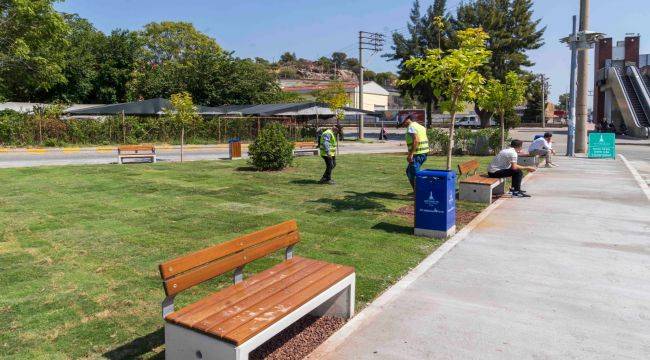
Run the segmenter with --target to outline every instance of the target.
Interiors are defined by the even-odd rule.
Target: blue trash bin
[[[446,238],[454,234],[456,230],[456,197],[455,195],[456,175],[455,171],[424,170],[417,173],[416,178],[415,221],[414,232],[416,236],[439,238]]]

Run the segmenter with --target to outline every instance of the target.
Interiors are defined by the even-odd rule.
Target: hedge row
[[[166,117],[108,117],[101,119],[68,119],[56,117],[40,119],[34,116],[8,111],[0,113],[0,146],[40,146],[91,145],[104,145],[122,143],[132,144],[143,143],[176,143],[180,142],[181,125]],[[187,144],[223,143],[232,138],[239,138],[244,141],[254,140],[260,130],[272,123],[280,122],[287,127],[289,138],[293,140],[315,139],[316,129],[308,126],[302,126],[288,120],[263,118],[206,118],[202,122],[185,127],[185,140]]]
[[[456,128],[455,133],[455,142],[453,151],[455,155],[473,155],[480,156],[493,154],[500,150],[500,129],[492,128],[482,129],[475,131],[465,128]],[[427,131],[429,139],[429,143],[432,151],[438,154],[446,154],[449,146],[449,129],[432,128]],[[506,131],[506,139],[509,134]]]

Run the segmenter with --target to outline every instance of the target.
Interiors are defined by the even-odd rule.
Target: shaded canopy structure
[[[300,103],[288,103],[272,104],[250,105],[229,105],[217,107],[197,106],[197,113],[204,116],[257,116],[261,117],[282,116],[333,116],[334,114],[329,108],[327,104],[316,102],[304,102]],[[147,100],[125,103],[97,106],[80,109],[70,110],[68,114],[74,116],[91,116],[114,115],[124,114],[130,116],[154,116],[163,115],[166,109],[174,109],[169,100],[161,98],[156,98]],[[374,115],[374,112],[351,108],[343,108],[345,115]]]
[[[124,103],[105,105],[67,111],[68,115],[90,116],[113,115],[118,115],[123,113],[128,116],[152,116],[163,115],[166,109],[173,109],[173,106],[169,100],[162,98],[156,98],[147,100]],[[198,114],[211,113],[215,111],[213,107],[197,106]]]

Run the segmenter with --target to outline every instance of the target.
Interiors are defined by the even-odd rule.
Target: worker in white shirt
[[[552,148],[552,133],[546,132],[543,136],[536,139],[530,145],[528,150],[530,155],[544,157],[546,161],[545,167],[549,168],[552,167],[557,167],[557,165],[553,163],[552,159],[552,155],[555,155],[555,152]]]

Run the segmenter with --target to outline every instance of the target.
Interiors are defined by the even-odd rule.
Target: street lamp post
[[[560,42],[568,44],[572,52],[571,57],[570,97],[569,102],[570,106],[568,124],[567,151],[567,156],[574,156],[576,151],[580,153],[586,151],[586,141],[587,93],[586,85],[588,80],[585,80],[584,77],[588,79],[587,64],[581,64],[580,78],[577,85],[576,80],[578,69],[579,53],[584,54],[580,59],[585,61],[587,53],[604,34],[585,30],[576,31],[577,23],[576,16],[573,16],[573,33],[569,36],[561,39]],[[576,119],[577,107],[581,112],[579,115],[580,119]],[[578,88],[576,92],[576,85]]]

